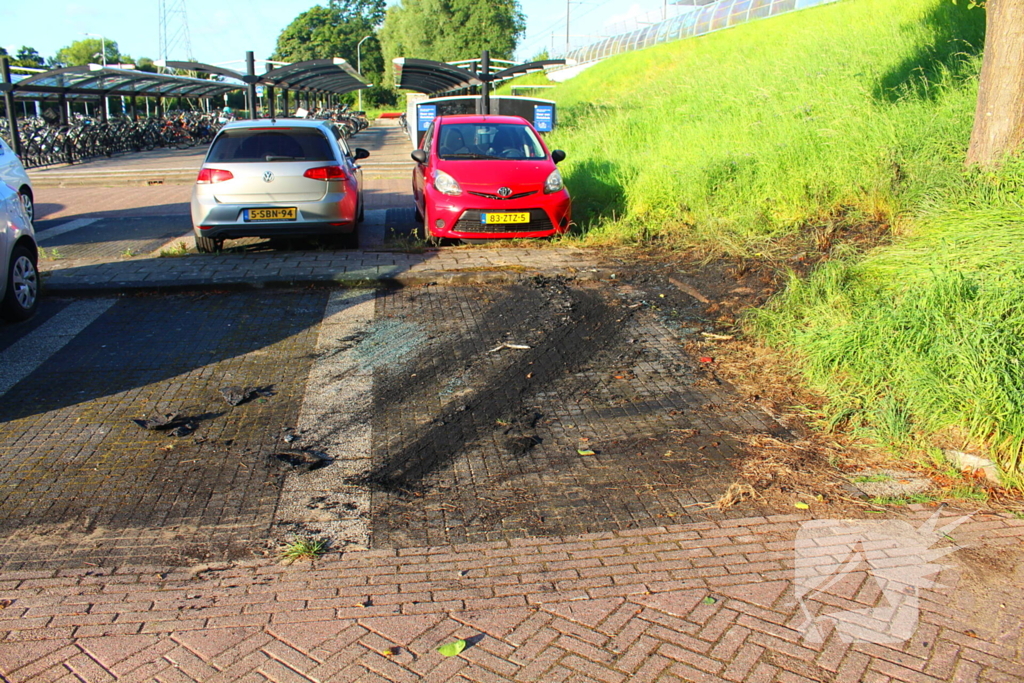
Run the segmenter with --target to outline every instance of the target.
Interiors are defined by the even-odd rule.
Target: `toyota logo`
[[[509,197],[512,193],[511,189],[507,187],[502,187],[498,189],[497,194],[502,197],[505,198]]]
[[[266,171],[263,175],[263,180],[268,183],[273,182],[276,176],[270,171]]]

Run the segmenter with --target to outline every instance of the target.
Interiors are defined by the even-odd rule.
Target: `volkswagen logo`
[[[502,187],[498,189],[497,194],[501,197],[505,198],[509,197],[512,193],[511,189],[507,187]]]
[[[270,171],[266,171],[263,175],[263,180],[268,183],[273,182],[276,176]]]

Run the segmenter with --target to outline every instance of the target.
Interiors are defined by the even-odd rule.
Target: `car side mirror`
[[[428,156],[426,150],[416,149],[411,154],[412,159],[421,164],[426,164],[428,160]]]
[[[356,161],[370,157],[370,152],[368,150],[361,148],[355,148],[354,153],[354,157]]]
[[[566,158],[566,153],[561,150],[553,150],[551,153],[551,157],[554,163],[557,164]]]

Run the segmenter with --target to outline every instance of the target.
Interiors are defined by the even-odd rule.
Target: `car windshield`
[[[325,135],[321,131],[314,129],[290,128],[254,128],[226,130],[214,141],[207,162],[224,163],[312,161],[334,161],[334,155]]]
[[[521,124],[487,123],[457,123],[443,125],[439,132],[438,153],[441,159],[448,160],[473,159],[494,159],[507,160],[542,159],[547,156],[536,135],[530,127]]]

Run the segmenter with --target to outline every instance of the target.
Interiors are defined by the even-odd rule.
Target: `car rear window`
[[[208,156],[208,161],[220,163],[313,161],[334,161],[334,155],[325,135],[320,130],[312,129],[291,128],[293,129],[246,129],[226,130],[215,140]]]

